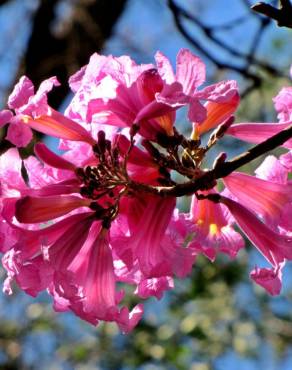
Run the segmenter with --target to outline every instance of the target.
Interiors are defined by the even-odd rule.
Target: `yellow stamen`
[[[191,139],[196,141],[199,140],[200,134],[199,136],[199,131],[198,127],[196,123],[193,123],[193,129],[191,135]]]
[[[217,234],[219,230],[218,231],[218,226],[216,224],[212,223],[209,225],[209,231],[212,236]]]

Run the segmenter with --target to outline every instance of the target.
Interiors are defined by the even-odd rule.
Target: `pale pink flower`
[[[287,184],[288,180],[288,176],[289,170],[285,165],[285,155],[282,155],[279,159],[272,155],[268,155],[263,161],[260,165],[255,171],[256,176],[259,178],[277,183],[283,184]]]
[[[278,113],[278,116],[279,122],[283,122],[292,121],[292,87],[285,87],[280,90],[280,91],[277,95],[277,96],[273,98],[273,103],[274,101],[275,108]]]
[[[206,74],[205,65],[200,58],[191,53],[188,49],[181,49],[177,55],[176,66],[176,71],[175,75],[169,61],[160,51],[155,55],[158,71],[168,86],[173,86],[173,91],[162,91],[156,95],[156,101],[173,108],[177,108],[184,105],[189,105],[188,119],[192,122],[202,123],[207,117],[208,104],[205,108],[199,100],[207,100],[207,101],[224,105],[224,111],[229,104],[237,106],[238,100],[238,96],[237,85],[235,81],[227,81],[205,87],[201,90],[197,89],[206,81]],[[210,104],[209,111],[217,110],[217,114],[221,107]],[[232,106],[231,113],[235,110]]]
[[[290,172],[292,172],[292,150],[289,151],[289,152],[283,155],[279,158],[282,165]]]

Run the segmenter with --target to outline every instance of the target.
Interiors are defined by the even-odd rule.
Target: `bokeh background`
[[[120,334],[113,324],[102,324],[96,329],[69,313],[55,314],[50,305],[50,299],[45,293],[34,299],[16,290],[13,296],[0,295],[0,369],[71,370],[89,370],[93,369],[112,370],[158,370],[162,369],[177,370],[292,370],[292,265],[286,267],[282,295],[272,298],[248,279],[249,271],[257,264],[263,265],[262,258],[250,245],[233,262],[222,256],[213,264],[203,258],[199,258],[191,276],[183,281],[177,280],[175,289],[159,301],[153,298],[145,302],[145,315],[139,326],[128,336]],[[6,99],[14,84],[22,74],[28,75],[37,86],[45,78],[56,75],[63,85],[50,95],[50,104],[63,110],[70,98],[67,78],[86,63],[93,52],[118,55],[128,54],[138,62],[152,62],[156,50],[161,50],[174,63],[179,48],[188,47],[207,63],[208,83],[230,78],[238,79],[243,103],[236,114],[236,121],[272,121],[276,119],[272,99],[283,85],[290,86],[289,69],[292,59],[292,30],[277,27],[274,22],[251,11],[250,7],[255,1],[243,0],[23,0],[1,0],[0,5],[0,107],[4,107]],[[226,150],[233,155],[246,149],[242,142],[230,140],[223,140],[218,150]],[[9,147],[3,129],[0,134],[2,153]],[[186,132],[188,127],[183,114],[179,118],[181,129]],[[243,168],[249,173],[253,172],[257,162]],[[20,151],[24,157],[30,154],[30,147]],[[5,272],[1,270],[0,274],[3,282]],[[56,143],[50,142],[51,147],[56,147]],[[274,6],[278,1],[269,1]]]

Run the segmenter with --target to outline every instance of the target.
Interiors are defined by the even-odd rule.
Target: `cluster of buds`
[[[189,274],[198,255],[203,254],[213,262],[218,253],[224,253],[233,259],[244,245],[243,236],[233,228],[236,224],[265,258],[270,266],[254,268],[250,277],[272,295],[280,293],[282,272],[286,260],[292,260],[292,184],[288,177],[292,167],[292,128],[292,88],[283,88],[274,100],[279,119],[277,123],[234,123],[234,115],[240,101],[236,81],[225,81],[199,89],[205,81],[205,64],[185,48],[178,53],[175,73],[167,58],[161,53],[156,54],[156,64],[138,65],[128,57],[102,56],[94,53],[87,65],[70,78],[70,86],[74,96],[63,115],[48,105],[47,95],[58,82],[55,77],[45,80],[35,93],[33,83],[26,77],[21,77],[8,100],[8,108],[0,112],[0,127],[9,124],[6,137],[15,147],[8,150],[0,157],[0,170],[1,180],[0,249],[3,254],[2,262],[7,274],[3,290],[11,295],[13,281],[24,291],[34,297],[44,289],[52,296],[54,309],[58,311],[70,311],[96,326],[100,320],[116,322],[123,332],[129,332],[139,321],[144,311],[141,302],[131,309],[122,305],[124,290],[117,291],[117,283],[133,285],[133,294],[143,299],[154,296],[160,299],[165,291],[174,288],[174,277],[183,278]],[[214,162],[212,169],[203,168],[208,151],[226,134],[256,144],[251,150],[228,162],[226,153],[221,153]],[[17,147],[26,147],[34,137],[31,129],[60,139],[59,147],[63,154],[55,154],[43,142],[34,143],[34,156],[21,159]],[[237,172],[238,168],[279,145],[289,149],[279,158],[269,155],[255,172],[255,176]],[[176,111],[182,107],[187,107],[191,134],[189,138],[181,134],[175,125]],[[176,207],[177,197],[192,195],[189,213],[181,213]],[[221,194],[217,189],[217,179],[222,179],[225,187]],[[201,136],[210,132],[206,146],[201,143]]]

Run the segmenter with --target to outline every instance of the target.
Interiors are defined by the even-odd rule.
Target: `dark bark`
[[[268,17],[269,18],[276,20],[279,27],[283,27],[292,28],[292,6],[290,0],[280,0],[280,7],[279,9],[274,7],[269,4],[262,2],[257,3],[251,7],[253,10]]]

